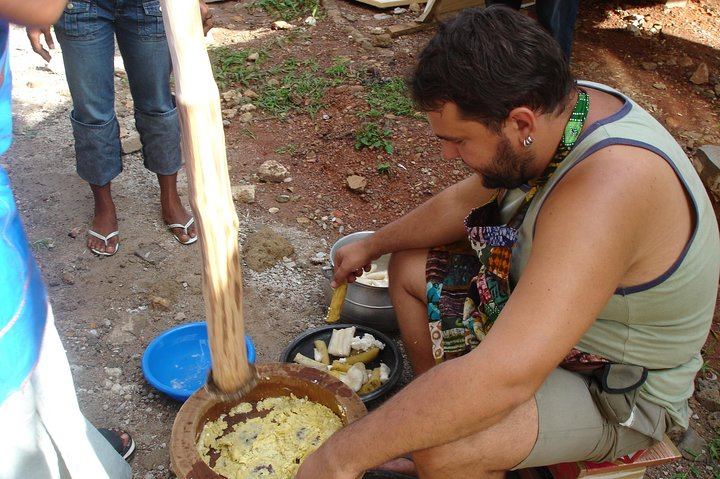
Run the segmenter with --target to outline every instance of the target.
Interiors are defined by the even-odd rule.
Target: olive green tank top
[[[666,408],[673,421],[684,428],[688,425],[688,398],[692,395],[695,375],[703,364],[700,351],[705,342],[712,322],[720,272],[720,244],[717,221],[705,189],[695,169],[680,145],[652,116],[627,97],[607,86],[579,81],[578,86],[591,87],[614,95],[624,102],[623,107],[610,117],[588,126],[572,150],[549,181],[533,200],[519,232],[519,239],[512,256],[511,279],[515,284],[526,266],[532,249],[532,240],[537,216],[546,198],[569,170],[595,151],[611,145],[628,145],[647,149],[662,157],[672,166],[690,197],[696,218],[696,226],[688,243],[681,254],[666,272],[649,282],[628,288],[618,288],[599,316],[577,345],[577,349],[604,357],[614,362],[646,366],[651,371],[640,391],[641,397]],[[507,220],[525,193],[518,189],[508,193],[503,202],[503,221]]]

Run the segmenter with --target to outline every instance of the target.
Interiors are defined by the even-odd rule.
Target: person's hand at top
[[[34,51],[44,58],[46,61],[50,61],[51,57],[49,51],[44,48],[40,42],[40,36],[44,35],[49,49],[54,49],[54,42],[50,33],[50,28],[42,25],[49,25],[57,21],[67,3],[67,0],[3,0],[0,4],[0,17],[4,18],[13,23],[28,26],[27,33]]]
[[[50,51],[55,49],[55,45],[50,25],[44,26],[27,26],[26,32],[33,51],[42,57],[46,62],[50,62],[52,57]],[[213,26],[212,13],[204,0],[199,0],[200,13],[203,27],[203,33],[206,35]],[[44,46],[42,40],[44,38],[45,45]],[[34,22],[27,22],[34,24]]]
[[[50,62],[51,58],[52,58],[49,50],[54,50],[55,48],[54,40],[51,31],[51,26],[36,27],[26,27],[26,33],[31,45],[33,51],[42,57],[46,62]],[[41,41],[41,37],[44,37],[46,48]]]
[[[333,261],[334,265],[334,273],[330,284],[334,288],[345,282],[352,283],[365,272],[370,271],[372,261],[380,257],[371,249],[369,239],[372,237],[368,237],[361,240],[350,243],[342,247],[336,251]]]
[[[212,19],[213,15],[205,1],[206,0],[199,0],[200,11],[203,28],[203,32],[206,36],[210,29],[213,28],[214,24]]]
[[[2,0],[0,3],[0,16],[12,23],[27,26],[33,26],[48,25],[54,23],[58,19],[67,3],[67,0]]]

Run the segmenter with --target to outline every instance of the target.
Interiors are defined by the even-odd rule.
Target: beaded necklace
[[[523,202],[511,219],[508,223],[508,226],[518,229],[522,222],[528,209],[532,199],[539,190],[549,179],[554,173],[560,164],[572,149],[580,135],[589,110],[589,96],[585,91],[579,89],[576,103],[569,119],[565,127],[563,135],[554,156],[542,174],[536,179],[530,182],[530,188],[526,194]]]

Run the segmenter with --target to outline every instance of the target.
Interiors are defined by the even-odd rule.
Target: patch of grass
[[[701,367],[700,372],[703,376],[707,373],[712,373],[717,375],[718,373],[715,369],[710,366],[710,362],[706,360]]]
[[[702,453],[702,451],[697,451],[686,448],[685,447],[682,451],[687,453],[693,457],[693,459],[697,459]]]
[[[372,110],[393,114],[399,116],[416,117],[417,113],[414,103],[410,97],[405,81],[401,78],[396,77],[385,80],[379,80],[371,83],[369,90],[365,95],[365,99]]]
[[[363,148],[378,149],[383,149],[387,154],[392,154],[394,149],[393,143],[388,139],[392,137],[392,131],[388,129],[381,129],[376,123],[366,122],[355,132],[355,148],[359,150]]]
[[[325,74],[331,78],[340,81],[351,79],[353,80],[358,78],[358,74],[352,67],[352,62],[349,58],[343,57],[336,57],[334,61],[333,65],[325,70]]]
[[[276,153],[281,154],[287,154],[291,156],[295,154],[297,151],[297,147],[293,145],[286,145],[288,146],[284,146],[278,147],[275,151]]]
[[[266,51],[254,51],[236,50],[226,47],[208,48],[208,53],[213,69],[215,79],[221,89],[225,89],[232,84],[241,84],[246,87],[254,81],[261,81],[267,74],[264,68],[260,68],[267,60],[268,56]],[[252,53],[257,53],[258,58],[252,61],[247,59]]]
[[[313,117],[321,107],[320,101],[327,85],[325,80],[310,74],[303,74],[299,76],[286,76],[281,83],[267,86],[262,89],[259,93],[260,96],[257,102],[259,106],[270,113],[282,115],[292,110],[299,110],[305,107]]]
[[[48,238],[46,238],[42,239],[36,240],[31,243],[31,247],[35,250],[38,250],[42,248],[49,249],[55,248],[54,247],[54,243],[52,239]]]
[[[301,62],[291,59],[278,66],[268,70],[274,81],[264,83],[258,92],[259,97],[256,102],[258,106],[275,115],[284,116],[291,111],[297,111],[305,109],[313,116],[322,108],[321,101],[326,88],[332,84],[330,80],[318,74],[320,68],[317,62],[310,60]]]
[[[720,430],[716,430],[715,437],[708,442],[707,446],[709,455],[711,460],[716,464],[720,463]]]
[[[319,5],[319,0],[254,0],[249,7],[253,8],[259,8],[263,10],[273,17],[288,21],[307,16],[309,15],[316,16]]]

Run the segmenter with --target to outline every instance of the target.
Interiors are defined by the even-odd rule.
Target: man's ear
[[[518,107],[511,110],[505,123],[504,128],[506,136],[512,140],[514,140],[521,144],[528,138],[534,137],[536,133],[537,122],[537,118],[534,111],[526,107]]]

